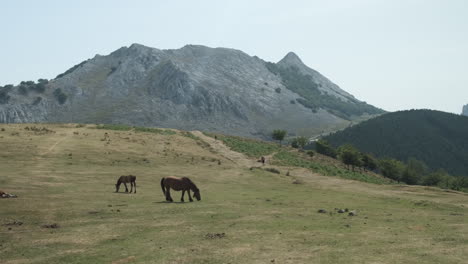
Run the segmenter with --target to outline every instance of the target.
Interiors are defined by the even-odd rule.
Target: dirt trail
[[[217,140],[211,137],[205,135],[199,131],[191,131],[191,133],[200,138],[211,146],[212,149],[225,158],[240,166],[249,168],[259,166],[262,165],[254,159],[248,157],[241,153],[233,151],[228,147],[220,140]]]
[[[61,138],[56,141],[52,146],[51,144],[51,147],[44,152],[39,154],[41,155],[39,156],[43,156],[49,153],[54,150],[57,146],[58,145],[65,140],[71,136],[71,131],[67,131],[67,134]]]

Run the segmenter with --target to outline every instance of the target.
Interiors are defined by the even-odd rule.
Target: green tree
[[[410,158],[407,163],[407,165],[402,175],[402,179],[401,180],[411,185],[415,185],[420,183],[422,179],[426,176],[427,172],[427,166],[421,161],[417,160],[413,158]]]
[[[405,165],[401,162],[397,160],[393,159],[383,159],[379,161],[379,168],[383,175],[388,178],[395,180],[400,183],[402,176],[403,172],[405,169]]]
[[[468,179],[467,177],[463,177],[459,176],[457,177],[453,177],[450,188],[454,190],[460,191],[465,188],[468,188]]]
[[[345,164],[346,164],[349,170],[349,166],[351,166],[353,171],[354,171],[354,167],[360,167],[362,164],[359,151],[351,145],[350,144],[346,144],[344,145],[339,147],[338,151],[340,160]]]
[[[369,170],[372,171],[376,170],[377,166],[377,162],[375,158],[371,155],[366,153],[361,153],[361,159],[363,164],[362,165],[364,168]]]
[[[291,142],[291,146],[294,148],[298,148],[302,149],[307,145],[308,141],[309,140],[305,137],[301,136],[302,137],[297,137],[292,139]]]
[[[333,158],[336,158],[337,154],[336,150],[331,146],[329,144],[326,140],[320,139],[315,142],[315,148],[316,152]]]
[[[282,140],[285,138],[285,137],[287,133],[285,130],[281,130],[277,129],[279,130],[274,130],[272,134],[272,138],[275,140],[278,140],[281,145]]]
[[[440,169],[436,171],[428,174],[424,177],[423,176],[422,183],[423,185],[432,186],[438,186],[443,183],[446,178],[450,176],[442,169]]]

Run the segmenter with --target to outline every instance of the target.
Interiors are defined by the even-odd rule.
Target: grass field
[[[390,184],[376,184],[337,177],[308,167],[311,163],[326,166],[318,160],[298,164],[295,156],[274,156],[283,151],[291,151],[273,145],[255,150],[247,147],[257,148],[254,143],[243,146],[250,155],[235,152],[218,140],[198,132],[178,132],[174,130],[101,127],[74,124],[64,125],[23,124],[0,126],[0,162],[0,190],[18,195],[18,198],[0,199],[0,263],[347,263],[468,263],[468,194],[427,187]],[[175,203],[166,203],[159,184],[161,178],[169,175],[190,177],[201,189],[202,201],[180,203],[180,192],[172,192]],[[137,175],[137,194],[114,193],[117,177],[129,174]],[[266,172],[256,160],[258,152],[269,156],[267,167],[279,170],[280,174]],[[336,212],[335,208],[356,210],[356,216]],[[318,213],[318,209],[325,209],[328,213]],[[56,223],[59,228],[49,228]]]

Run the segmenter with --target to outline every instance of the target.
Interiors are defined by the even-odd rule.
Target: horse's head
[[[117,193],[119,190],[120,184],[116,183],[118,184],[115,184],[116,190]]]
[[[201,190],[197,189],[195,190],[194,191],[194,196],[199,202],[201,200],[200,191]]]

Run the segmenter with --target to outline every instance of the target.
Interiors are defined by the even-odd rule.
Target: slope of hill
[[[432,110],[410,110],[385,114],[325,137],[332,145],[337,146],[348,143],[352,144],[362,151],[373,154],[378,157],[390,157],[405,161],[412,157],[425,162],[428,167],[434,169],[441,168],[454,175],[468,176],[468,117]]]
[[[379,114],[384,111],[359,101],[316,71],[309,68],[294,54],[290,53],[277,64],[269,63],[238,50],[191,45],[176,50],[161,50],[134,44],[129,47],[123,47],[106,56],[96,56],[71,68],[51,81],[42,80],[38,83],[24,82],[17,86],[0,86],[0,122],[7,123],[38,122],[60,122],[105,123],[166,127],[190,130],[194,129],[221,132],[252,137],[268,137],[273,129],[288,129],[291,134],[312,135],[346,126],[350,120]]]
[[[344,179],[334,176],[326,177],[302,168],[291,166],[271,166],[276,152],[289,150],[271,144],[258,141],[247,141],[269,157],[265,167],[278,170],[280,174],[272,173],[261,168],[257,160],[231,150],[220,141],[197,132],[105,126],[64,124],[60,125],[15,124],[11,125],[0,125],[0,186],[3,191],[16,194],[18,198],[0,199],[0,252],[3,263],[276,263],[383,263],[390,261],[397,263],[463,263],[466,257],[468,225],[464,218],[468,213],[468,194],[416,186],[371,184]],[[166,203],[159,184],[161,177],[174,176],[189,176],[200,188],[202,201],[190,203]],[[137,194],[114,193],[115,183],[119,175],[137,175]],[[338,213],[334,208],[348,208],[357,212],[354,216]],[[171,192],[175,202],[180,199],[181,192]],[[328,213],[317,213],[322,208]]]

